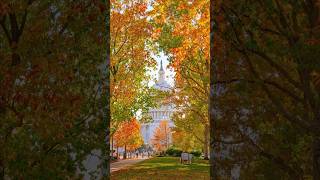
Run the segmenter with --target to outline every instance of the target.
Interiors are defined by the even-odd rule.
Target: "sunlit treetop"
[[[154,31],[153,38],[157,40],[160,47],[171,56],[171,66],[174,67],[179,77],[179,66],[182,61],[187,60],[191,58],[198,57],[198,60],[203,60],[209,62],[209,35],[210,31],[209,20],[209,0],[189,1],[185,0],[180,2],[169,0],[156,0],[153,4],[154,9],[150,14],[152,17],[152,22],[156,28]]]

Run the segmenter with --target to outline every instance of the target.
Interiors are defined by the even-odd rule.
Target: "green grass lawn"
[[[154,157],[156,158],[149,159],[132,166],[128,169],[121,170],[116,172],[112,173],[111,178],[113,180],[205,180],[209,179],[209,166],[208,161],[202,160],[193,160],[193,163],[190,165],[186,165],[180,164],[179,158],[173,157]]]

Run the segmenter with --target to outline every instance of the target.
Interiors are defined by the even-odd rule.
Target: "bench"
[[[191,164],[192,160],[191,162],[192,158],[192,154],[186,153],[181,153],[180,163],[181,162],[183,164],[188,163],[186,164]]]

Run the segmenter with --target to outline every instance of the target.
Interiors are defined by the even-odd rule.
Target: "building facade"
[[[151,142],[154,136],[155,131],[158,126],[159,128],[159,125],[161,121],[166,120],[169,122],[169,127],[173,127],[175,125],[174,124],[171,119],[172,115],[175,111],[174,105],[172,104],[162,104],[160,101],[157,108],[152,108],[148,111],[151,118],[152,116],[152,121],[149,123],[145,123],[141,125],[141,133],[143,137],[144,141],[145,144],[148,145],[152,146]],[[165,70],[164,69],[161,60],[160,68],[158,74],[158,79],[154,86],[153,87],[158,90],[163,91],[170,91],[172,87],[170,86],[166,80],[165,74]]]

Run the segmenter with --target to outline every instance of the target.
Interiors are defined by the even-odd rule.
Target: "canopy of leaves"
[[[60,1],[33,0],[23,1],[15,1],[5,0],[0,2],[0,110],[0,179],[68,179],[80,178],[81,174],[76,172],[77,168],[85,171],[82,166],[82,161],[94,150],[98,149],[105,152],[105,129],[102,117],[102,105],[105,100],[104,77],[106,53],[104,13],[106,5],[99,1],[70,0]]]
[[[171,129],[167,120],[162,120],[159,124],[159,125],[155,130],[154,135],[152,138],[152,142],[151,142],[153,146],[156,150],[157,151],[164,151],[169,148],[171,135]]]
[[[117,130],[121,122],[130,120],[138,111],[142,112],[143,119],[148,119],[147,114],[148,108],[154,105],[151,96],[152,92],[147,85],[147,82],[150,78],[147,73],[149,67],[155,66],[155,61],[151,58],[150,53],[146,47],[147,40],[150,36],[152,28],[147,20],[147,5],[148,1],[134,1],[113,1],[111,11],[111,42],[110,46],[111,50],[111,102],[112,124],[112,134]]]
[[[126,150],[134,150],[140,147],[143,143],[143,141],[140,130],[140,126],[139,122],[135,119],[134,118],[129,121],[125,122],[122,122],[118,130],[115,132],[114,137],[115,145],[118,147],[126,147]]]
[[[151,13],[152,19],[152,23],[155,29],[154,40],[158,44],[160,49],[164,51],[170,58],[170,65],[176,73],[175,80],[175,90],[171,95],[171,102],[176,105],[177,112],[173,119],[175,123],[177,130],[184,132],[189,133],[189,136],[185,136],[185,141],[196,138],[199,143],[203,143],[204,150],[207,151],[208,147],[208,133],[204,131],[209,127],[208,117],[209,73],[209,0],[189,1],[178,1],[166,0],[164,1],[154,1],[153,5],[154,9]],[[188,148],[197,148],[195,144],[194,146]]]
[[[320,178],[319,149],[320,145],[319,134],[320,121],[319,116],[319,92],[317,88],[318,71],[319,61],[313,56],[319,53],[319,4],[314,1],[280,1],[276,0],[262,1],[241,0],[239,1],[222,1],[214,6],[212,13],[218,16],[214,17],[215,32],[213,59],[217,68],[216,77],[211,83],[218,89],[218,93],[214,94],[215,106],[216,119],[212,119],[211,123],[215,123],[214,130],[215,134],[212,149],[216,154],[214,170],[219,176],[223,177],[227,171],[237,164],[241,165],[240,176],[245,179],[254,174],[270,179],[301,179],[313,176],[314,180]]]

